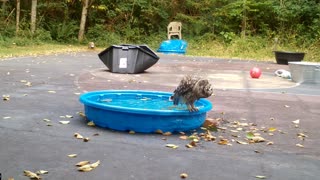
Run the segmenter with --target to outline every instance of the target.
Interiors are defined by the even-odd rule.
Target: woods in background
[[[201,0],[197,1],[191,0],[59,0],[0,0],[1,5],[0,16],[0,41],[5,41],[10,38],[25,37],[40,41],[53,41],[67,43],[87,41],[94,41],[101,44],[107,42],[115,43],[120,41],[131,42],[142,42],[148,37],[166,37],[166,26],[171,21],[181,21],[183,25],[183,34],[185,38],[194,39],[220,40],[225,43],[229,43],[236,37],[245,38],[255,36],[271,39],[279,38],[285,41],[307,46],[313,43],[319,42],[320,34],[320,0]]]

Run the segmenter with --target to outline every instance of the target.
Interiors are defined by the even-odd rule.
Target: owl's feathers
[[[174,91],[173,96],[170,98],[173,100],[173,104],[175,105],[182,104],[186,104],[188,108],[188,110],[192,112],[194,111],[198,111],[198,110],[194,105],[195,101],[199,100],[201,98],[205,98],[210,97],[213,93],[213,89],[211,85],[207,79],[203,79],[198,77],[187,75],[180,82],[178,86]]]

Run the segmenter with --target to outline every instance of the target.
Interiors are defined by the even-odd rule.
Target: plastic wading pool
[[[176,132],[192,130],[201,126],[205,122],[207,112],[212,109],[212,105],[210,101],[203,99],[198,100],[194,105],[200,110],[196,112],[188,112],[186,105],[173,106],[173,102],[168,99],[173,94],[168,92],[146,91],[124,90],[106,90],[104,91],[94,91],[83,94],[80,97],[80,102],[84,104],[85,114],[88,120],[94,122],[96,126],[122,131],[131,131],[146,133],[152,133],[160,130],[163,132]]]

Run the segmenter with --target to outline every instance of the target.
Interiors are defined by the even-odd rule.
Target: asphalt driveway
[[[48,173],[40,176],[44,179],[72,180],[131,179],[141,180],[160,179],[172,180],[180,179],[180,173],[188,173],[188,179],[201,180],[215,179],[228,180],[238,179],[243,180],[255,179],[259,176],[269,179],[312,180],[320,178],[320,122],[320,85],[298,85],[288,80],[275,77],[272,73],[278,69],[288,69],[288,66],[267,62],[228,60],[205,57],[191,57],[171,55],[160,55],[160,61],[144,73],[133,75],[110,73],[98,58],[96,51],[83,52],[31,57],[14,58],[0,60],[0,91],[4,98],[0,102],[0,171],[3,180],[12,177],[16,180],[29,178],[23,175],[24,170],[36,171],[45,169]],[[158,134],[132,134],[94,127],[89,127],[84,117],[79,114],[84,108],[78,99],[80,94],[89,91],[111,89],[133,89],[167,91],[172,92],[182,76],[190,73],[208,77],[215,87],[215,96],[208,99],[213,103],[213,109],[208,113],[208,117],[222,120],[219,131],[211,133],[218,138],[214,141],[200,141],[195,148],[184,147],[190,141],[180,139],[180,133],[169,136]],[[265,143],[241,144],[247,132],[254,129],[266,139]],[[91,172],[79,172],[74,164],[86,160],[93,162],[100,160],[101,164]],[[250,79],[248,72],[252,66],[259,66],[263,72],[261,79]],[[74,137],[74,132],[90,138],[88,143]],[[219,139],[228,139],[228,145],[218,145]],[[164,146],[169,143],[178,145],[177,150]],[[74,159],[67,156],[71,154],[78,154]],[[62,124],[58,121],[70,121],[70,124]],[[291,121],[299,120],[298,124]],[[306,136],[301,138],[301,133]]]

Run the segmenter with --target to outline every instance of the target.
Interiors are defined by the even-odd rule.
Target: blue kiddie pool
[[[184,54],[186,53],[187,45],[188,45],[186,41],[178,39],[173,39],[171,40],[167,40],[162,42],[160,45],[159,49],[156,51],[158,52],[166,54]]]
[[[84,104],[85,114],[88,120],[94,122],[96,126],[122,131],[129,131],[131,130],[136,132],[149,133],[155,132],[160,130],[163,132],[177,132],[191,130],[198,128],[203,124],[206,118],[206,112],[212,109],[212,105],[210,101],[203,99],[198,100],[194,105],[200,110],[197,112],[188,112],[186,105],[173,106],[173,102],[168,99],[173,94],[167,92],[145,91],[123,90],[106,90],[104,91],[96,91],[85,93],[80,96],[80,102]]]

